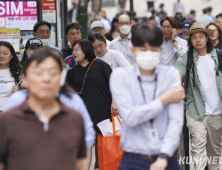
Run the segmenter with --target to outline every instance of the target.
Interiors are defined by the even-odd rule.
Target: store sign
[[[10,43],[11,43],[14,48],[16,53],[19,53],[20,45],[20,29],[18,28],[0,28],[0,41],[6,41]]]
[[[43,12],[42,10],[43,16],[43,20],[47,21],[51,23],[56,23],[56,9],[55,11],[56,5],[56,1],[54,0],[42,0],[42,8]]]
[[[44,20],[50,23],[52,27],[51,29],[50,44],[55,45],[56,45],[56,29],[57,31],[56,22],[56,0],[42,0],[42,14],[43,20]]]
[[[33,25],[37,22],[37,3],[34,1],[28,1],[30,2],[24,1],[6,1],[4,2],[0,2],[0,27],[7,28],[20,28],[20,30],[31,30],[33,29]]]

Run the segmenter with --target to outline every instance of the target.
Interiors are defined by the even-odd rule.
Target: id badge
[[[159,143],[160,139],[159,141],[159,137],[158,130],[155,128],[153,128],[149,130],[149,137],[150,141],[152,144],[156,144]]]

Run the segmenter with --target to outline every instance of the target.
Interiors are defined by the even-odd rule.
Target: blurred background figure
[[[187,52],[187,41],[179,37],[178,36],[178,28],[179,28],[177,20],[173,17],[168,17],[168,16],[161,20],[161,24],[163,35],[164,33],[164,38],[162,46],[163,50],[161,55],[161,59],[160,64],[167,65],[175,66],[177,59],[183,54]]]
[[[107,33],[105,34],[106,40],[107,38],[110,42],[111,41],[116,38],[120,35],[118,26],[117,17],[114,17],[112,21],[111,30]]]
[[[174,16],[179,13],[183,15],[185,14],[185,9],[184,4],[179,1],[181,0],[177,0],[177,1],[178,2],[174,3],[173,10],[173,14]]]
[[[151,17],[147,19],[147,23],[153,25],[153,26],[157,26],[156,21],[154,16],[151,16]]]
[[[104,37],[105,39],[105,30],[104,23],[101,21],[94,21],[91,25],[92,34],[93,33],[98,33]],[[110,41],[106,39],[106,41],[107,49],[108,49],[111,42]]]
[[[152,11],[152,16],[154,16],[156,22],[156,26],[160,27],[160,23],[161,19],[160,18],[157,14],[157,11],[155,10]]]
[[[100,19],[103,23],[104,24],[104,28],[107,34],[110,30],[111,28],[111,21],[106,17],[106,13],[103,11],[101,11],[98,13],[101,17],[101,19]]]
[[[211,42],[214,47],[219,49],[222,50],[222,40],[221,42],[222,37],[222,33],[219,27],[219,26],[214,23],[211,23],[209,24],[205,27],[214,31],[213,36],[212,34],[209,38]]]
[[[165,10],[164,9],[164,5],[162,2],[159,6],[160,11],[156,14],[158,15],[160,19],[162,19],[167,16],[167,14]]]
[[[134,17],[132,17],[131,20],[131,24],[132,26],[138,23],[138,18]]]
[[[121,14],[118,18],[118,27],[120,32],[120,36],[119,36],[113,40],[112,41],[109,47],[111,49],[120,51],[126,58],[130,63],[132,65],[136,62],[135,59],[135,58],[130,49],[131,49],[132,45],[131,38],[132,37],[131,32],[131,19],[129,15],[125,14]]]
[[[207,26],[209,23],[214,22],[213,18],[209,16],[209,12],[207,8],[203,9],[203,17],[202,15],[198,21],[200,23],[204,25],[205,26]]]
[[[196,21],[195,16],[196,18],[196,11],[195,10],[191,10],[190,13],[187,18],[188,19],[195,21]]]
[[[120,12],[124,12],[125,10],[126,0],[118,0],[119,2]]]
[[[187,19],[181,14],[176,14],[175,19],[176,19],[178,23],[177,36],[181,38],[182,38],[182,31],[181,30],[183,21]]]
[[[80,1],[78,0],[72,0],[72,9],[68,11],[68,21],[69,23],[73,23],[76,22],[77,14],[77,3]]]
[[[214,16],[211,14],[213,9],[212,7],[208,7],[207,10],[208,15],[215,21],[216,20]]]
[[[187,19],[183,21],[181,27],[182,34],[183,34],[189,31],[191,26],[194,25],[192,24],[196,22],[195,21],[191,19]]]
[[[71,23],[67,25],[66,24],[65,31],[66,39],[68,40],[69,44],[70,45],[68,45],[62,49],[63,58],[66,59],[66,57],[71,56],[72,54],[72,47],[74,43],[75,42],[80,39],[82,38],[81,32],[82,30],[81,24],[80,26],[78,23]]]
[[[155,8],[153,4],[149,7],[149,4],[148,7],[148,11],[146,17],[149,18],[153,15]]]
[[[222,13],[219,13],[216,17],[216,23],[219,27],[222,32]]]

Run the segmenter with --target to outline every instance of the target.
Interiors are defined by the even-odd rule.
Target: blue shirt
[[[157,66],[153,75],[146,78],[142,76],[137,65],[132,66],[134,67],[118,68],[112,72],[110,83],[111,92],[118,109],[118,111],[122,119],[122,127],[121,146],[123,150],[127,152],[138,153],[146,155],[153,155],[161,153],[164,153],[172,156],[178,146],[183,124],[184,110],[182,101],[178,103],[171,103],[165,106],[163,106],[159,98],[162,94],[171,88],[181,86],[181,80],[178,71],[172,66],[167,66],[159,65]],[[160,142],[156,151],[151,151],[149,144],[148,131],[150,130],[151,126],[150,120],[153,120],[153,127],[158,130]],[[141,86],[138,78],[139,76],[141,80]],[[142,89],[145,94],[143,96]],[[155,91],[155,97],[154,98],[154,90]]]
[[[61,94],[59,98],[61,102],[62,102],[67,106],[79,112],[82,116],[84,120],[85,131],[86,137],[85,135],[86,145],[87,149],[90,149],[94,143],[95,139],[95,133],[91,119],[85,105],[83,101],[77,94],[71,93],[70,92],[71,98],[69,98],[63,94]],[[21,90],[12,94],[9,99],[4,108],[4,111],[7,111],[23,103],[26,99],[28,95],[28,94],[27,90]]]

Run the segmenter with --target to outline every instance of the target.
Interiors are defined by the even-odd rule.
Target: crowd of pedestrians
[[[222,13],[213,17],[211,7],[203,8],[203,15],[197,21],[194,9],[186,16],[184,5],[178,0],[174,5],[174,16],[169,16],[164,9],[164,4],[160,4],[158,12],[152,5],[148,11],[146,17],[138,18],[131,16],[126,12],[118,13],[111,23],[107,18],[104,11],[99,11],[100,19],[91,21],[89,25],[89,36],[83,40],[81,33],[82,27],[76,19],[70,19],[70,23],[65,26],[65,35],[69,45],[61,49],[50,44],[51,26],[47,21],[38,21],[33,28],[33,37],[28,40],[20,56],[17,56],[13,47],[9,42],[0,41],[0,170],[47,170],[59,170],[64,169],[89,170],[92,163],[93,147],[95,148],[95,169],[99,168],[98,157],[100,151],[97,145],[98,136],[102,134],[97,124],[105,120],[110,119],[113,114],[118,115],[122,121],[120,146],[123,152],[122,158],[117,168],[121,170],[177,170],[181,169],[188,170],[192,167],[196,170],[219,170],[222,166],[222,50]],[[180,162],[184,158],[189,158],[190,162]],[[76,11],[72,11],[71,16],[75,16]]]

